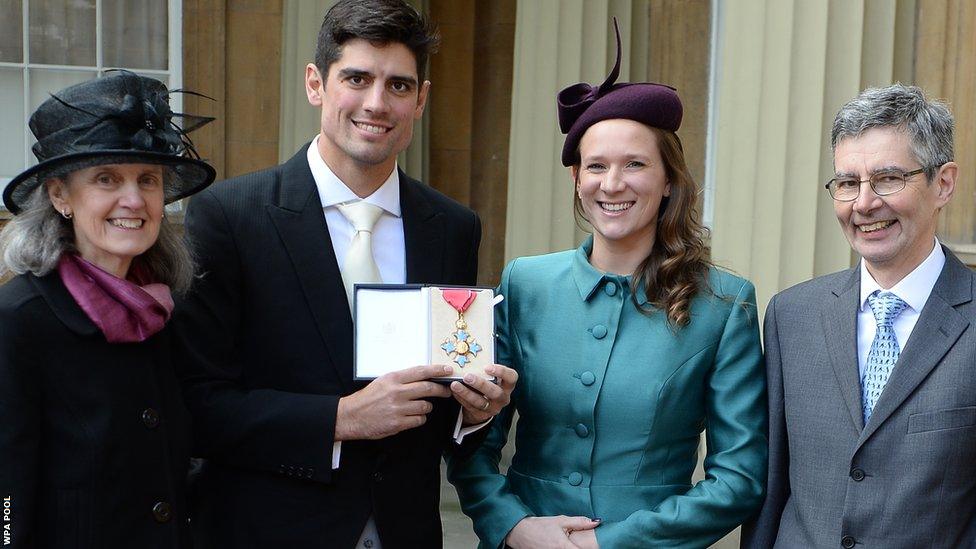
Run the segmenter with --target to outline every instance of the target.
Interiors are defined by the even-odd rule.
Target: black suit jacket
[[[439,462],[443,451],[457,450],[452,437],[459,407],[452,399],[439,400],[424,426],[378,441],[344,441],[339,469],[332,471],[331,460],[338,399],[365,386],[352,380],[352,320],[319,197],[307,161],[306,146],[285,164],[219,183],[192,199],[185,226],[201,266],[202,278],[178,311],[177,330],[193,371],[184,382],[185,397],[195,421],[198,453],[208,460],[196,487],[197,512],[194,523],[204,547],[352,547],[372,512],[384,547],[440,547]],[[400,172],[400,196],[405,239],[407,282],[473,285],[476,278],[480,222],[475,213]],[[478,443],[476,436],[464,446]]]
[[[0,520],[0,547],[69,549],[134,548],[186,548],[190,541],[186,522],[185,483],[190,447],[189,417],[181,401],[177,376],[172,367],[169,332],[165,329],[141,343],[110,344],[69,294],[56,271],[43,277],[20,275],[0,288],[0,498],[5,498],[5,513]]]

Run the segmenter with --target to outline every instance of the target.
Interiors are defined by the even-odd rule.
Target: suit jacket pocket
[[[976,406],[964,407],[912,414],[909,418],[908,429],[908,434],[926,432],[938,430],[956,429],[976,425]]]

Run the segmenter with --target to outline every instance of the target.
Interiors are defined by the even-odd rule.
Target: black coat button
[[[382,472],[375,472],[373,476],[374,481],[378,482],[382,482],[384,478]]]
[[[154,505],[152,510],[154,518],[158,523],[167,523],[171,518],[171,506],[166,502],[159,502]]]
[[[863,470],[859,468],[855,468],[850,471],[850,476],[854,481],[859,482],[863,480],[866,476]]]
[[[856,544],[856,540],[852,536],[846,535],[848,536],[843,536],[841,540],[841,544],[844,549],[852,549]]]
[[[160,419],[159,413],[155,409],[151,408],[146,408],[142,413],[142,420],[146,427],[150,429],[155,429],[159,425]]]

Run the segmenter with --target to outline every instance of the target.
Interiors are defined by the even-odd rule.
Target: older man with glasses
[[[811,280],[776,295],[767,308],[764,333],[770,405],[768,486],[766,500],[758,517],[745,527],[743,547],[864,548],[970,547],[976,540],[976,311],[974,274],[935,238],[940,212],[952,198],[959,168],[953,161],[953,117],[944,104],[928,100],[919,88],[897,85],[865,91],[842,107],[834,121],[831,137],[835,175],[826,185],[843,233],[862,260],[852,269]]]

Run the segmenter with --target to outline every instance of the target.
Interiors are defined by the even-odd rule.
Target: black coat
[[[352,547],[372,512],[385,549],[440,547],[439,464],[443,451],[458,450],[451,437],[459,409],[454,399],[438,399],[425,425],[379,441],[343,441],[340,469],[332,471],[331,462],[338,399],[365,386],[352,380],[352,321],[319,196],[307,162],[306,147],[285,164],[216,184],[192,199],[185,224],[204,275],[178,312],[177,327],[195,370],[184,382],[187,404],[193,414],[198,452],[209,461],[198,482],[194,522],[200,547],[267,548]],[[472,211],[400,173],[400,188],[408,281],[472,285],[476,280],[480,222]],[[477,444],[481,433],[465,438],[464,451]]]
[[[189,417],[181,402],[179,388],[170,358],[170,338],[166,330],[139,344],[109,344],[68,293],[56,271],[44,277],[18,276],[0,288],[0,495],[5,501],[0,547],[91,548],[175,548],[188,546],[184,488],[190,445]]]

